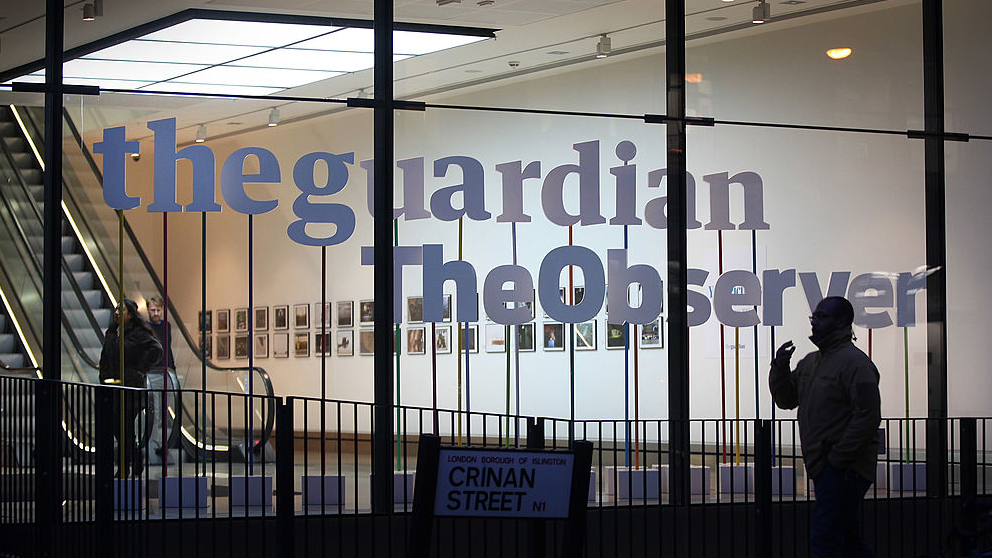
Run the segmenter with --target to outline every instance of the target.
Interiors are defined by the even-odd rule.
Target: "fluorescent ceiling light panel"
[[[66,83],[74,85],[85,85],[98,86],[104,89],[137,89],[151,84],[153,82],[147,81],[110,79],[102,78],[74,78],[72,79],[66,79]]]
[[[290,88],[319,81],[340,75],[340,72],[327,72],[289,69],[219,66],[197,72],[183,77],[183,81],[212,84],[229,85],[254,85],[268,87]]]
[[[374,49],[374,35],[372,29],[356,28],[344,28],[329,34],[295,44],[293,48],[358,52],[372,53]]]
[[[134,40],[109,47],[88,55],[83,59],[93,59],[162,62],[175,62],[179,61],[187,63],[215,65],[266,51],[270,47],[244,46],[237,46],[222,44],[201,44],[178,42]]]
[[[372,53],[325,51],[293,49],[288,48],[275,50],[233,62],[231,66],[251,66],[271,68],[284,68],[318,70],[344,72],[353,72],[373,67],[374,57]]]
[[[193,19],[141,37],[143,39],[201,43],[277,47],[305,40],[337,29],[338,27],[309,25],[198,19]]]
[[[400,54],[419,55],[426,54],[460,46],[484,40],[484,37],[403,31],[394,31],[393,38],[393,51]]]
[[[131,79],[143,81],[164,81],[188,73],[203,69],[204,65],[172,63],[142,62],[77,59],[64,63],[63,72],[66,80],[73,78]]]
[[[188,83],[182,82],[171,82],[157,83],[141,88],[142,91],[170,92],[201,93],[235,95],[257,95],[261,96],[268,95],[281,91],[284,88],[272,87],[263,87],[239,85],[215,84]]]

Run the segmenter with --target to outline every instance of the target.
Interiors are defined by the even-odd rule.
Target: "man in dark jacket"
[[[100,359],[100,383],[121,384],[128,387],[145,388],[146,376],[150,368],[161,361],[163,350],[151,329],[138,313],[136,302],[125,298],[122,303],[115,311],[114,320],[106,332]],[[116,423],[123,426],[114,428],[123,460],[117,476],[140,475],[143,465],[135,434],[135,420],[144,406],[144,393],[128,390],[120,397],[114,396]],[[121,358],[121,332],[123,332],[123,364]],[[123,399],[123,412],[120,400]]]
[[[168,380],[169,399],[174,398],[178,383],[174,358],[172,350],[172,323],[165,320],[165,301],[156,294],[147,298],[148,323],[164,350],[163,357],[152,368],[147,376],[146,385],[149,391],[148,404],[148,412],[152,419],[152,427],[149,445],[152,462],[156,462],[156,456],[165,457],[164,447],[168,447],[168,440],[172,437],[171,426],[167,409],[162,402],[164,381],[167,374]],[[164,419],[166,428],[162,428]]]
[[[816,499],[811,530],[811,551],[814,558],[875,556],[862,540],[860,533],[861,502],[875,475],[880,417],[879,373],[871,360],[852,343],[853,306],[843,297],[829,297],[822,300],[811,317],[812,335],[810,339],[819,349],[803,358],[793,372],[790,368],[790,360],[795,348],[790,340],[778,349],[769,374],[770,389],[776,405],[784,409],[798,408],[798,418],[803,455],[807,471],[815,484]]]

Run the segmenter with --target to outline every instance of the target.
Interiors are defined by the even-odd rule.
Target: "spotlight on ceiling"
[[[444,6],[450,4],[457,3],[461,3],[461,0],[436,0],[437,7],[438,6]]]
[[[834,60],[838,60],[846,58],[851,55],[853,51],[851,48],[844,47],[842,48],[833,48],[826,51],[827,56]]]
[[[606,33],[602,34],[596,47],[596,58],[605,58],[610,55],[611,49],[611,39]]]
[[[280,122],[280,116],[279,111],[277,107],[273,107],[269,113],[268,122],[268,127],[273,127],[277,126]]]
[[[752,15],[752,24],[761,24],[767,22],[770,18],[770,5],[763,0],[762,0],[753,8]]]
[[[95,20],[95,10],[93,4],[89,3],[83,5],[83,21],[91,21]]]
[[[197,143],[201,143],[205,142],[206,138],[206,128],[205,124],[201,124],[197,130],[195,142]]]

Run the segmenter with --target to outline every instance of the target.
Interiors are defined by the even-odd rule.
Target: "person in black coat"
[[[138,314],[137,305],[133,300],[125,299],[115,311],[113,322],[107,330],[100,360],[100,383],[122,385],[135,388],[145,388],[146,375],[150,368],[162,361],[163,351],[162,346],[147,323]],[[123,461],[117,476],[140,475],[143,465],[135,433],[135,420],[144,406],[144,393],[127,390],[119,397],[114,397],[116,424],[123,424],[120,428],[115,427],[114,432],[123,457]],[[123,364],[121,360],[121,339],[119,331],[123,331]],[[123,411],[120,403],[123,398]]]

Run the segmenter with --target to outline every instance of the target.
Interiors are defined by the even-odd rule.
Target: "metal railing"
[[[146,390],[0,376],[0,542],[0,549],[19,555],[212,555],[293,556],[404,555],[421,433],[438,434],[446,446],[569,448],[569,436],[593,443],[593,468],[587,497],[589,520],[585,544],[588,556],[805,556],[814,488],[804,469],[796,420],[691,420],[690,504],[673,506],[667,420],[569,420],[399,406],[393,408],[396,429],[394,461],[382,470],[394,471],[394,507],[388,516],[373,516],[372,437],[375,428],[373,404],[298,397],[286,398],[200,390],[183,393],[196,418],[204,410],[231,425],[243,451],[179,457],[163,465],[145,466],[129,481],[114,475],[120,467],[121,402],[128,397],[143,408],[149,394]],[[883,421],[886,443],[880,447],[879,472],[864,504],[865,538],[880,556],[936,556],[967,517],[962,504],[992,492],[992,433],[985,418],[891,419]],[[435,520],[435,555],[553,555],[562,544],[560,525],[537,526],[530,520]],[[946,498],[927,494],[928,470],[921,432],[938,423],[949,431],[950,451],[939,467],[947,467]],[[69,452],[44,420],[58,404],[74,407],[77,421],[93,431],[93,455]],[[257,409],[275,409],[274,443],[260,443],[261,428],[248,419]],[[219,435],[214,422],[184,424],[198,440],[210,441]],[[147,447],[135,459],[148,464]],[[136,431],[148,417],[139,412]],[[61,479],[56,483],[38,483],[43,478]]]

